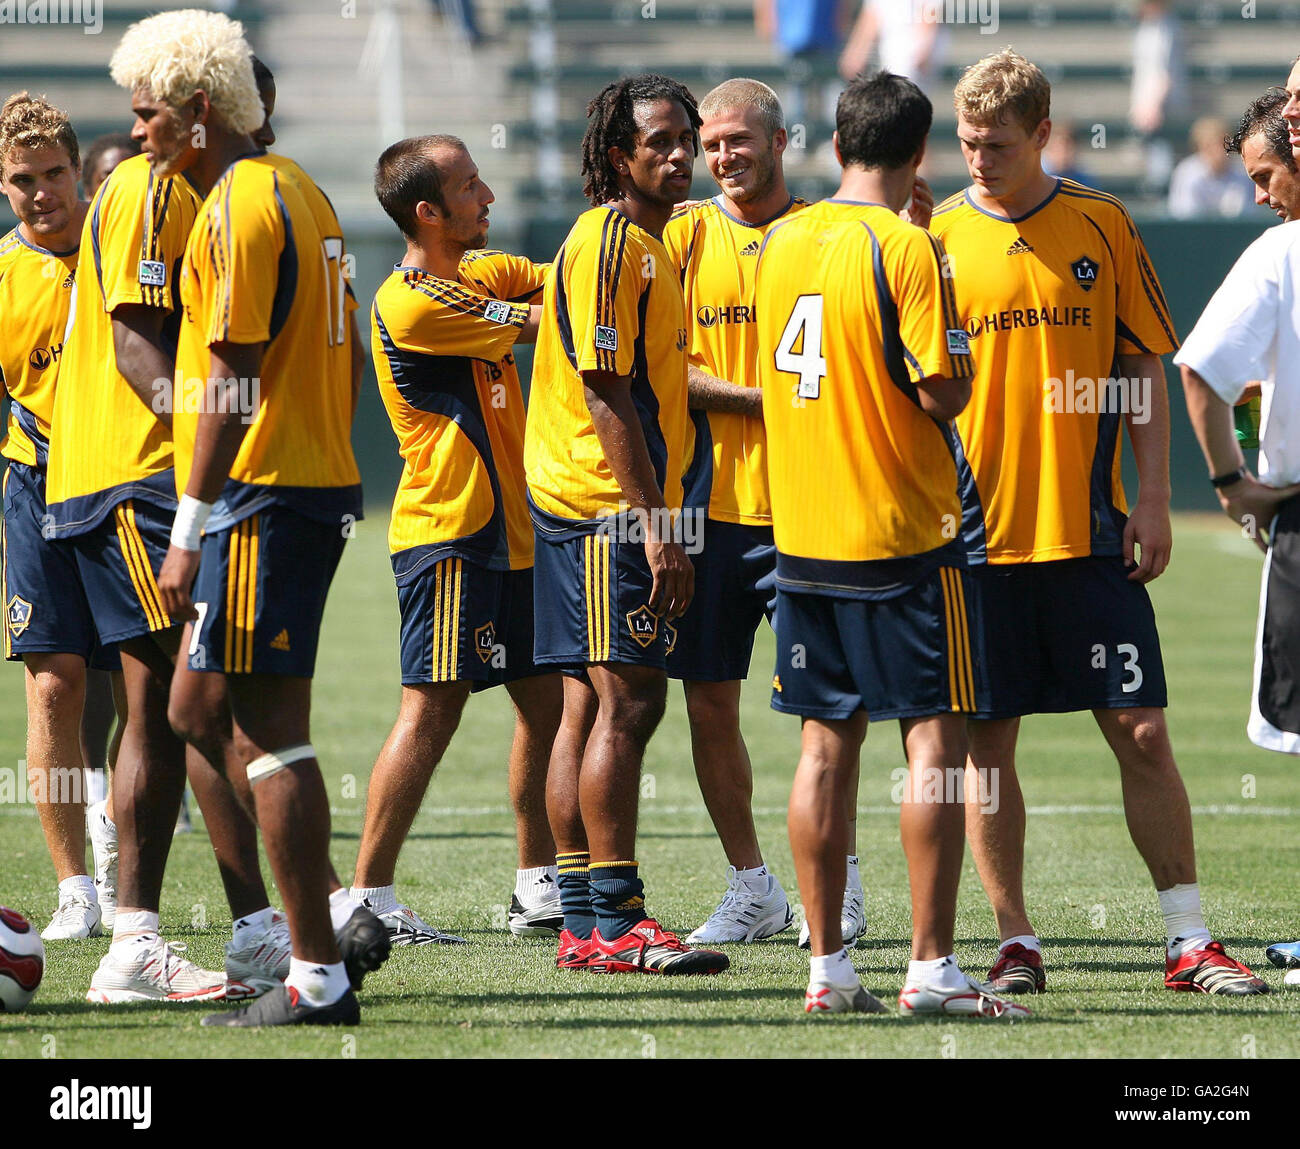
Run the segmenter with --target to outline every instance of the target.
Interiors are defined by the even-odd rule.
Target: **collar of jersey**
[[[19,226],[15,224],[14,233],[20,244],[29,249],[40,254],[57,258],[61,258],[76,254],[79,250],[79,246],[65,251],[53,251],[39,246],[26,240],[23,235]]]
[[[995,214],[980,207],[973,201],[969,186],[965,191],[964,196],[967,204],[979,213],[1003,223],[1017,224],[1033,216],[1050,204],[1059,193],[1063,185],[1060,178],[1056,176],[1056,187],[1046,198],[1028,212],[1018,217],[1011,218]]]
[[[831,203],[844,204],[856,206],[872,206],[884,208],[890,211],[894,210],[887,205],[875,201],[861,201],[843,198],[828,197],[824,202]]]
[[[756,223],[750,223],[733,215],[723,207],[723,196],[719,194],[711,199],[720,212],[729,219],[741,226],[751,228],[760,228],[768,225],[788,212],[793,205],[796,197],[792,194],[784,207],[770,218]]]

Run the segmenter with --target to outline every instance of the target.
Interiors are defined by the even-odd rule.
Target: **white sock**
[[[93,879],[87,875],[76,875],[60,880],[58,886],[60,902],[71,896],[79,894],[83,900],[94,902],[97,900]]]
[[[232,940],[238,942],[250,934],[265,932],[272,925],[273,917],[273,910],[268,906],[251,914],[246,915],[234,921],[232,928]]]
[[[106,771],[100,769],[96,770],[85,770],[86,792],[87,805],[93,805],[105,800],[107,792],[106,779]]]
[[[159,931],[159,912],[137,910],[126,912],[119,910],[116,916],[111,948],[115,949],[125,945],[131,945],[137,941],[157,940]]]
[[[1000,942],[999,953],[1005,952],[1011,945],[1018,944],[1034,952],[1041,954],[1041,946],[1039,940],[1035,935],[1017,935]]]
[[[391,885],[371,888],[363,887],[353,887],[349,894],[351,902],[364,906],[377,915],[391,910],[398,904],[395,895],[395,886]],[[335,929],[339,928],[348,919],[344,917],[341,921],[336,920]],[[351,908],[346,916],[351,916]]]
[[[329,899],[330,912],[332,927],[335,932],[341,929],[347,923],[355,909],[360,907],[360,902],[353,898],[346,887],[341,887],[330,894]]]
[[[517,869],[516,874],[515,896],[522,902],[535,902],[539,900],[553,900],[558,897],[558,867],[552,864],[533,868]]]
[[[959,989],[965,987],[966,981],[953,954],[943,958],[927,960],[909,960],[906,985],[924,985],[944,989]]]
[[[1213,939],[1205,925],[1202,914],[1198,883],[1182,883],[1157,893],[1167,932],[1167,951],[1169,956],[1176,959],[1188,952],[1201,947]]]
[[[101,803],[95,808],[92,816],[98,817],[101,821],[102,826],[113,840],[116,841],[117,829],[114,821],[108,817],[107,812],[106,801]]]
[[[862,890],[858,855],[848,855],[846,859],[847,864],[846,879],[846,890]]]
[[[736,869],[736,879],[751,892],[757,894],[765,894],[770,887],[771,876],[765,864],[760,863],[757,867],[746,869]]]
[[[291,955],[289,973],[285,980],[286,987],[297,990],[299,996],[305,1003],[315,1006],[327,1005],[339,1000],[349,988],[349,982],[343,962],[324,964],[305,961]]]
[[[853,989],[860,983],[846,948],[841,948],[837,953],[821,956],[811,956],[810,981],[817,982],[824,982],[840,989]]]

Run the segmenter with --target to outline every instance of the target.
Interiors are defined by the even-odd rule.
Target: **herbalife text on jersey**
[[[999,0],[895,0],[906,8],[910,21],[915,23],[944,24],[979,24],[981,34],[995,34],[999,27]]]
[[[102,0],[0,0],[0,24],[82,24],[85,34],[98,34],[103,29]]]

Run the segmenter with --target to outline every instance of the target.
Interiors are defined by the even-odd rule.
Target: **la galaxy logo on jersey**
[[[626,617],[630,635],[642,648],[648,648],[656,639],[658,628],[658,616],[653,613],[647,605],[643,605],[635,610],[627,613]]]
[[[1071,268],[1074,274],[1076,281],[1083,290],[1090,291],[1096,284],[1100,268],[1098,264],[1088,256],[1084,255],[1071,264]]]

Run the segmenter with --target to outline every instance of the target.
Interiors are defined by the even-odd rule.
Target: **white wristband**
[[[200,547],[200,538],[204,527],[213,509],[213,504],[206,503],[185,494],[181,496],[175,516],[170,538],[171,545],[187,551],[198,551]]]

